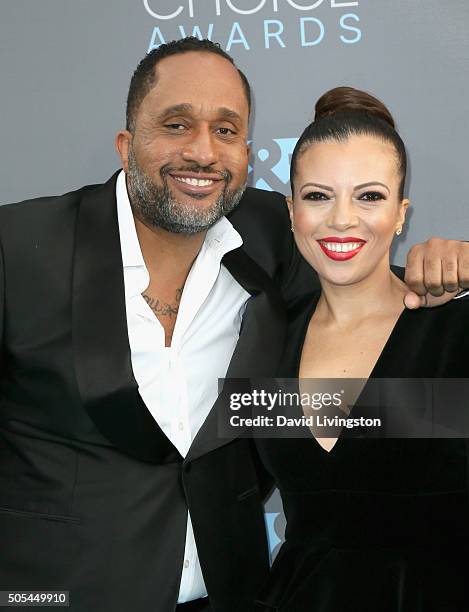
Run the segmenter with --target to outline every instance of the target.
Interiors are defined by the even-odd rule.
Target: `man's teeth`
[[[323,244],[327,250],[335,252],[344,252],[344,253],[352,251],[359,248],[364,243],[334,243],[336,242],[331,243],[323,242]]]
[[[200,187],[212,185],[214,181],[210,179],[184,178],[186,177],[173,177],[175,180],[188,184],[192,186],[198,186]]]

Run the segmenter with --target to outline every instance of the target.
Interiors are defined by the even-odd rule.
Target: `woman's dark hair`
[[[396,152],[398,167],[401,178],[399,189],[399,199],[403,198],[407,164],[405,145],[396,130],[393,117],[385,105],[369,93],[349,87],[337,87],[327,92],[319,98],[315,106],[315,117],[313,122],[305,128],[294,149],[291,160],[290,173],[291,189],[293,193],[298,160],[302,153],[314,143],[328,141],[344,141],[353,135],[368,135],[375,136],[393,145]]]

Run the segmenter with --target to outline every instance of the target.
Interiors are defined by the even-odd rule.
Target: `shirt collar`
[[[122,258],[124,268],[145,266],[144,261],[136,231],[134,219],[127,191],[125,173],[121,170],[116,183],[116,193],[118,221]]]
[[[142,267],[146,269],[137,234],[133,215],[127,190],[125,173],[121,170],[116,183],[116,192],[118,223],[123,264],[123,268]],[[219,262],[226,253],[239,247],[244,243],[241,236],[226,217],[222,217],[208,230],[201,251],[210,252]]]

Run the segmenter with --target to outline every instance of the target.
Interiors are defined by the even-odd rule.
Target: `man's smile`
[[[225,184],[225,178],[219,173],[209,173],[182,171],[173,171],[168,173],[171,181],[178,191],[180,191],[186,195],[198,197],[212,194]]]
[[[185,177],[173,177],[177,180],[181,182],[195,186],[207,186],[213,184],[213,180],[211,179],[201,179]]]

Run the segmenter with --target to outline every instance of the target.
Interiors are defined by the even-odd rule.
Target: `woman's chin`
[[[315,269],[321,282],[336,286],[349,286],[359,284],[366,279],[369,274],[369,271],[357,270],[348,270],[344,269],[340,270],[320,269]]]
[[[303,249],[302,255],[310,266],[316,271],[321,281],[332,285],[343,286],[348,286],[362,282],[365,279],[377,268],[379,261],[374,258],[372,263],[370,256],[363,258],[361,252],[357,256],[347,260],[337,261],[330,259],[322,252]]]

